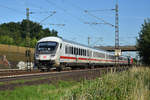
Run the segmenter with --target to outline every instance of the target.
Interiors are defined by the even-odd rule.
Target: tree
[[[150,19],[148,19],[144,21],[144,25],[143,23],[142,26],[140,33],[139,31],[139,38],[137,40],[137,48],[139,52],[139,54],[141,58],[141,59],[143,62],[144,63],[149,65],[150,63]]]
[[[44,37],[51,36],[57,36],[57,34],[58,32],[54,30],[50,30],[47,28],[43,29],[42,25],[41,25],[38,23],[28,20],[22,20],[22,22],[12,22],[0,24],[0,43],[3,44],[8,44],[20,46],[26,46],[30,45],[30,47],[34,47],[37,41],[38,40]],[[29,30],[28,30],[30,34],[31,35],[27,35],[27,23],[29,26]]]
[[[33,38],[30,43],[31,47],[35,47],[36,43],[37,43],[37,39],[35,38]]]
[[[0,36],[0,43],[3,44],[7,44],[12,45],[14,42],[13,38],[12,38],[8,36],[2,36],[4,37]]]

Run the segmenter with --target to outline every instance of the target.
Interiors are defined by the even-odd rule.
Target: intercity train
[[[43,70],[50,70],[51,68],[55,68],[59,70],[66,67],[75,68],[77,67],[82,68],[89,67],[91,68],[101,66],[114,66],[116,63],[120,65],[121,67],[122,65],[124,66],[132,64],[131,58],[124,56],[120,56],[118,60],[116,60],[115,55],[112,53],[107,51],[94,48],[87,46],[71,41],[69,41],[59,37],[46,37],[39,40],[36,45],[35,52],[34,61],[35,59],[35,67],[36,65],[38,69]]]

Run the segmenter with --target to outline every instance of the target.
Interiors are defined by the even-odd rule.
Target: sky
[[[85,24],[88,23],[103,23],[102,19],[109,23],[114,25],[115,23],[115,12],[116,11],[110,10],[115,8],[116,0],[1,0],[0,5],[0,24],[10,22],[19,22],[26,18],[26,8],[29,8],[32,13],[31,15],[30,13],[30,20],[40,23],[44,28],[48,28],[57,30],[58,31],[58,35],[64,38],[65,39],[74,41],[83,44],[87,45],[88,43],[88,37],[90,37],[90,44],[91,46],[96,45],[115,45],[115,28],[107,24]],[[150,12],[149,14],[150,8],[150,0],[118,0],[119,8],[119,35],[120,39],[119,44],[122,45],[135,45],[136,43],[136,37],[138,37],[138,33],[140,32],[141,26],[144,22],[144,19],[150,18]],[[57,12],[47,19],[43,21],[41,21],[50,15],[55,11]],[[65,24],[65,26],[51,25],[52,24]],[[87,14],[85,10],[89,12]]]

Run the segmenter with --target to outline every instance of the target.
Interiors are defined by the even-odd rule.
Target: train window
[[[89,56],[89,50],[87,50],[87,56]]]
[[[93,53],[93,57],[104,58],[105,58],[105,54],[104,53],[94,52]]]
[[[89,51],[89,56],[92,57],[92,51]]]
[[[73,54],[73,47],[71,47],[71,54]]]
[[[76,48],[76,55],[78,55],[78,48]]]
[[[83,48],[83,56],[85,56],[85,50]]]
[[[77,48],[75,48],[75,55],[77,55]]]
[[[76,48],[74,46],[74,55],[76,55]]]
[[[79,55],[79,48],[77,48],[77,55]]]
[[[60,45],[60,50],[62,47],[62,42]]]
[[[83,56],[85,56],[85,50],[83,48]]]
[[[73,46],[73,56],[75,53],[75,48]]]
[[[93,52],[93,57],[96,57],[96,52]]]
[[[70,54],[70,47],[69,46],[65,46],[65,54]]]
[[[73,53],[71,51],[71,47],[69,47],[69,54]]]
[[[65,46],[65,54],[67,54],[67,46]]]
[[[78,48],[74,47],[74,55],[78,54],[77,53],[77,49]]]
[[[71,47],[67,46],[67,54],[70,54],[70,48]]]
[[[84,49],[82,49],[82,54],[84,57]]]

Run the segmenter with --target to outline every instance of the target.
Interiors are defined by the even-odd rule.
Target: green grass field
[[[126,71],[119,73],[111,73],[104,75],[101,77],[94,80],[84,80],[80,82],[73,82],[61,81],[57,83],[49,84],[44,84],[36,86],[26,86],[19,88],[14,89],[16,90],[10,91],[0,91],[0,100],[149,100],[150,96],[150,68],[140,67],[136,67],[138,68],[132,68],[128,70],[130,71]]]
[[[26,48],[25,47],[21,47],[9,45],[6,45],[0,44],[0,59],[4,54],[6,56],[8,60],[12,65],[12,67],[17,67],[15,65],[20,61],[26,61],[25,52]],[[33,48],[30,49],[32,53],[32,57],[33,59],[34,49]],[[0,65],[0,68],[6,68],[6,66]]]

